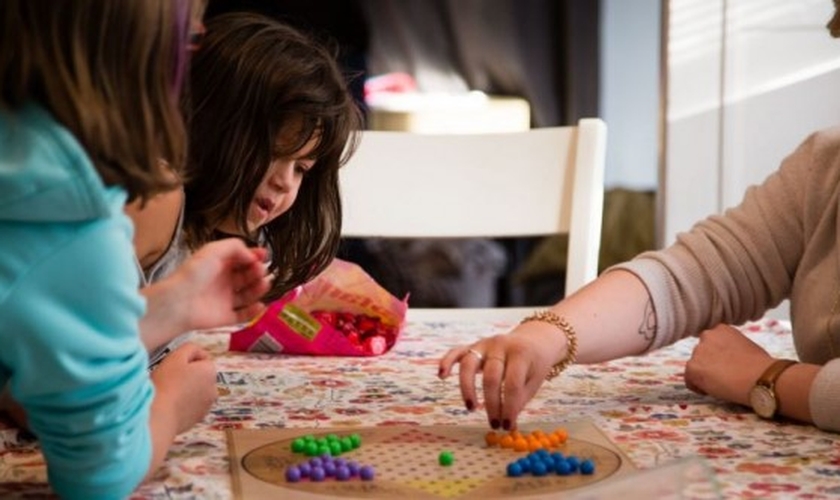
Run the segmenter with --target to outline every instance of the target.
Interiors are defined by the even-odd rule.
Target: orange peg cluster
[[[504,448],[508,448],[518,452],[533,452],[539,449],[544,449],[548,450],[560,448],[568,439],[568,433],[564,428],[559,428],[550,433],[547,433],[541,430],[537,430],[530,432],[511,431],[508,433],[498,433],[494,431],[490,431],[486,434],[485,439],[488,447],[493,447],[498,446]]]

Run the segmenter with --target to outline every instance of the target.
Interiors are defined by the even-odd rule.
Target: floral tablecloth
[[[136,498],[166,499],[187,498],[232,498],[230,471],[224,429],[287,427],[313,428],[388,425],[487,425],[482,411],[468,413],[460,400],[456,377],[442,382],[436,376],[438,358],[450,346],[510,328],[507,323],[409,322],[393,351],[377,358],[333,358],[233,353],[227,351],[228,331],[201,332],[194,339],[216,355],[220,398],[203,423],[179,438],[157,478],[137,489]],[[696,341],[688,339],[651,354],[595,365],[571,367],[563,376],[544,386],[524,412],[522,423],[589,419],[620,447],[639,469],[653,469],[687,457],[700,457],[713,471],[720,494],[726,498],[837,498],[840,494],[840,436],[793,423],[760,421],[750,410],[689,392],[683,384],[683,367]],[[44,466],[34,440],[0,419],[0,497],[47,493]],[[787,323],[768,319],[742,327],[775,356],[794,356]]]

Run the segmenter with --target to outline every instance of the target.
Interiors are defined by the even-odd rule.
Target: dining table
[[[320,428],[354,429],[401,425],[489,426],[482,408],[468,412],[461,398],[457,375],[441,381],[438,375],[438,361],[449,348],[509,330],[532,309],[481,310],[409,310],[403,328],[392,349],[382,355],[365,357],[311,356],[228,350],[232,327],[192,333],[192,340],[207,349],[216,360],[219,397],[207,416],[192,429],[178,436],[162,468],[132,495],[139,499],[234,499],[226,430],[294,428],[315,432]],[[840,435],[791,421],[759,419],[750,409],[687,390],[683,372],[697,339],[690,337],[654,352],[595,364],[575,364],[551,382],[545,382],[520,415],[520,425],[585,419],[599,429],[638,469],[637,485],[646,482],[645,476],[687,461],[702,464],[707,484],[703,498],[791,498],[824,499],[840,497]],[[0,418],[0,498],[49,496],[45,464],[38,450],[37,438]],[[795,357],[789,322],[768,317],[738,327],[776,357]],[[633,498],[629,488],[623,498]]]

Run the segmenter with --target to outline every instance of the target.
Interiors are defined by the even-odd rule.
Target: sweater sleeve
[[[721,215],[712,216],[698,223],[689,231],[678,236],[675,244],[663,250],[643,253],[634,260],[611,268],[627,270],[637,275],[648,289],[657,317],[657,336],[650,349],[667,345],[721,323],[739,324],[759,317],[768,309],[776,306],[789,295],[794,277],[802,256],[805,238],[803,221],[806,187],[811,180],[811,158],[813,141],[809,139],[785,160],[780,168],[761,184],[749,188],[740,204]]]
[[[821,368],[813,382],[809,394],[809,406],[812,416],[815,425],[821,429],[840,433],[840,358],[829,362]]]
[[[144,303],[137,291],[138,278],[131,262],[132,250],[129,223],[123,216],[79,224],[79,228],[61,241],[54,242],[53,251],[40,257],[27,274],[20,278],[3,304],[0,314],[11,335],[5,335],[1,364],[10,367],[11,393],[25,408],[31,429],[39,438],[48,466],[48,475],[52,487],[62,498],[123,498],[128,496],[144,477],[151,459],[151,439],[148,424],[153,387],[146,371],[147,355],[139,337],[138,322],[144,311]]]

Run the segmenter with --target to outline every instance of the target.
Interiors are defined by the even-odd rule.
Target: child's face
[[[314,137],[297,152],[285,157],[274,157],[265,175],[257,189],[250,204],[247,215],[247,227],[248,235],[252,235],[261,227],[267,224],[289,210],[295,201],[304,177],[309,170],[314,167],[315,159],[311,156],[319,138]],[[220,225],[219,229],[230,234],[241,234],[234,217],[230,216]]]

